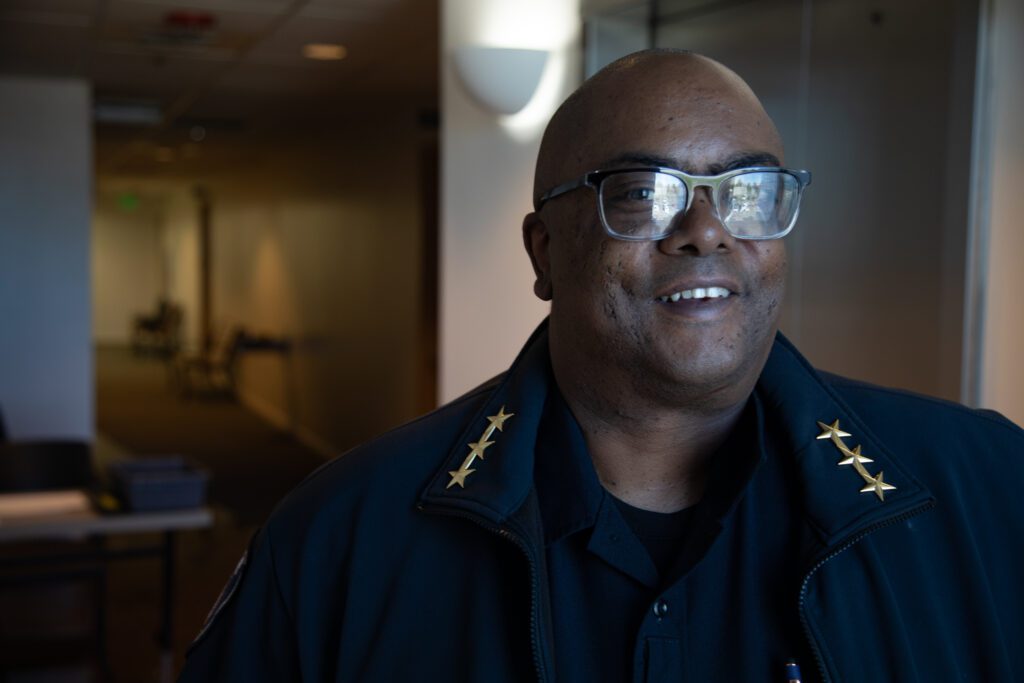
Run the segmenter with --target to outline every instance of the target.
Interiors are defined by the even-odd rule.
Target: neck
[[[690,414],[680,411],[638,419],[623,420],[595,412],[588,403],[566,396],[567,401],[581,427],[598,476],[604,487],[616,497],[635,507],[662,512],[674,512],[691,506],[699,501],[704,491],[711,457],[726,439],[742,414],[743,404],[732,406],[714,415]]]
[[[552,366],[558,386],[581,428],[601,484],[616,497],[635,507],[661,512],[674,512],[696,504],[703,495],[711,457],[726,439],[739,420],[752,387],[736,387],[731,396],[712,401],[683,402],[691,405],[652,400],[618,384],[613,388],[594,381],[594,375],[574,373],[571,364],[559,363],[557,354],[552,354]]]

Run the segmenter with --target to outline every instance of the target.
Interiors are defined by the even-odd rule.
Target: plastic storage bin
[[[114,463],[109,467],[115,494],[128,511],[151,511],[199,507],[205,504],[208,474],[180,456],[164,456]]]

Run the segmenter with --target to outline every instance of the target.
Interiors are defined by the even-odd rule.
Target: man
[[[649,50],[615,62],[585,84],[557,111],[544,136],[536,169],[535,210],[523,222],[525,244],[536,273],[535,294],[551,303],[551,313],[507,373],[447,406],[325,465],[283,502],[257,538],[190,654],[181,680],[494,681],[786,681],[803,665],[803,680],[852,681],[1024,680],[1021,538],[1024,524],[1014,485],[1024,480],[1022,431],[998,415],[818,374],[776,330],[786,269],[785,234],[792,228],[809,173],[785,169],[779,135],[754,95],[736,75],[709,59],[686,53]]]

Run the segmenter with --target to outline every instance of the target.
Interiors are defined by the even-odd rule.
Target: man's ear
[[[550,244],[548,228],[536,212],[530,212],[524,219],[522,228],[524,245],[529,256],[536,276],[534,287],[535,295],[542,300],[549,302],[552,298],[552,287],[550,271],[549,244]]]

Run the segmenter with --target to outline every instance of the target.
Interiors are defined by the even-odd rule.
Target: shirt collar
[[[540,423],[536,450],[535,479],[545,531],[545,540],[548,545],[568,535],[593,526],[600,518],[600,510],[606,496],[611,496],[600,483],[580,427],[553,381]],[[701,516],[720,522],[730,514],[741,498],[756,469],[765,458],[763,442],[763,417],[760,399],[755,394],[750,397],[734,429],[710,460],[708,478],[705,494],[698,506]]]
[[[741,499],[756,470],[766,458],[763,440],[763,413],[759,397],[755,393],[750,396],[736,425],[726,440],[710,460],[708,478],[704,496],[698,505],[697,514],[705,518],[721,522],[729,516]]]

